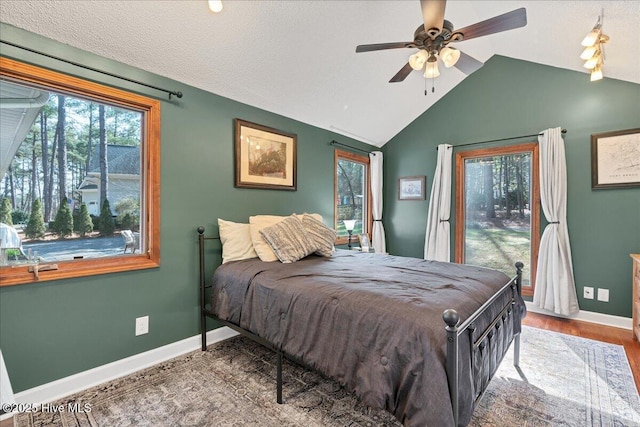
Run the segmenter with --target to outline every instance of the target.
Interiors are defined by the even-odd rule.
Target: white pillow
[[[218,218],[219,234],[222,245],[222,263],[224,264],[228,262],[246,259],[255,258],[258,256],[253,247],[250,231],[250,225],[245,223],[236,223],[219,219]]]
[[[287,218],[286,216],[264,215],[249,216],[250,232],[250,236],[254,249],[258,256],[262,261],[269,262],[280,261],[270,246],[262,236],[259,231],[267,227],[274,225]]]

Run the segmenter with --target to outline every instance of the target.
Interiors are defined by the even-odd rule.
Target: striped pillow
[[[260,230],[261,235],[271,248],[279,260],[284,263],[291,263],[301,259],[311,254],[317,250],[317,247],[306,231],[301,220],[294,216],[290,216],[276,224],[267,227]]]
[[[302,219],[302,223],[311,240],[312,240],[317,248],[315,252],[318,255],[328,257],[332,256],[335,250],[334,243],[337,235],[335,230],[327,226],[321,221],[317,220],[313,215],[305,214]]]

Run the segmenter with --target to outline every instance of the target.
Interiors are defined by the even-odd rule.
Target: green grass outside
[[[531,266],[529,265],[531,257],[530,250],[530,234],[528,230],[501,228],[467,228],[465,238],[466,244],[465,263],[497,269],[512,277],[515,273],[515,263],[521,260],[525,265],[523,272],[523,286],[529,286]]]

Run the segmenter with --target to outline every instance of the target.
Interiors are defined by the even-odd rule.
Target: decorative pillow
[[[258,256],[253,247],[250,232],[250,225],[243,223],[236,223],[219,219],[218,218],[219,234],[222,245],[222,263],[224,264],[228,262],[246,259],[255,258]]]
[[[285,216],[263,215],[249,216],[250,230],[250,234],[253,247],[258,256],[262,261],[269,262],[278,261],[278,258],[267,242],[260,233],[260,230],[278,223],[288,217]]]
[[[314,213],[310,214],[305,212],[306,213],[300,214],[292,214],[302,221],[305,215],[309,215],[315,219],[321,222],[323,222],[323,218],[320,214]]]
[[[320,220],[316,219],[315,215],[304,214],[302,223],[309,237],[317,248],[315,252],[318,255],[327,257],[331,257],[335,250],[334,244],[337,234],[335,230],[327,226]]]
[[[310,255],[318,249],[304,228],[302,221],[295,216],[292,215],[274,225],[261,229],[260,233],[265,240],[269,245],[279,260],[284,263],[291,263]]]

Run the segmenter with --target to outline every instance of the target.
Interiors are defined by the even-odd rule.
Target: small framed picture
[[[407,177],[402,177],[398,179],[398,200],[425,200],[426,176],[411,176]]]
[[[640,128],[596,134],[591,134],[592,185],[592,189],[640,187]]]
[[[370,246],[370,242],[367,234],[360,234],[359,237],[359,241],[362,253],[363,252],[369,252]]]
[[[235,119],[235,187],[244,188],[286,190],[296,191],[296,153],[297,135],[238,119]]]

